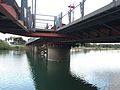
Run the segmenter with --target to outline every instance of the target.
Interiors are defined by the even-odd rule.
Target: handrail
[[[2,0],[2,2],[8,4],[8,5],[12,5],[18,13],[18,17],[19,15],[20,17],[19,19],[23,21],[24,21],[25,25],[27,26],[28,30],[35,30],[35,28],[40,27],[40,23],[41,24],[43,25],[45,29],[52,28],[56,29],[56,30],[66,24],[67,23],[63,23],[63,18],[65,18],[68,14],[67,21],[68,19],[67,25],[69,22],[69,24],[73,22],[74,20],[74,11],[77,10],[75,9],[79,7],[82,19],[84,16],[84,4],[86,0],[81,0],[81,1],[78,5],[74,6],[75,5],[71,6],[71,5],[69,6],[70,10],[66,13],[63,16],[61,12],[58,16],[51,15],[41,14],[36,14],[36,0],[32,0],[32,8],[30,7],[28,7],[28,0],[21,0],[21,6],[20,8],[15,0]],[[117,0],[113,0],[113,3],[117,4],[116,3]]]
[[[36,14],[36,16],[46,16],[50,17],[54,17],[56,16],[50,15],[40,14]]]
[[[53,25],[54,27],[54,17],[56,17],[52,15],[40,14],[36,14],[36,18],[35,22],[36,24],[35,28],[46,29],[51,29],[52,27]]]

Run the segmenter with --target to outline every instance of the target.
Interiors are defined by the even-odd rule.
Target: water
[[[0,90],[96,90],[96,88],[92,88],[90,87],[95,85],[100,90],[120,90],[120,57],[119,59],[120,54],[120,50],[112,50],[96,51],[90,50],[92,51],[84,50],[79,51],[81,52],[77,52],[71,53],[71,58],[70,62],[63,63],[49,62],[44,58],[30,53],[27,53],[23,51],[0,51]]]
[[[32,75],[31,75],[28,63],[26,54],[24,52],[14,51],[0,51],[0,90],[35,90],[34,84],[33,82]]]
[[[71,55],[71,59],[70,68],[72,75],[85,80],[88,82],[93,84],[100,88],[100,90],[120,90],[120,57],[119,59],[120,54],[120,50],[107,50],[102,51],[88,51],[87,53],[87,51],[83,53],[74,53]]]

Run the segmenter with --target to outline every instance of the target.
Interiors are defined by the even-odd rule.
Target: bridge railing
[[[42,29],[53,29],[54,25],[54,17],[56,16],[50,15],[40,14],[36,14],[35,27],[35,28]]]
[[[65,25],[74,21],[75,20],[74,16],[75,12],[75,10],[80,9],[79,12],[81,13],[81,17],[85,16],[84,15],[84,2],[87,0],[81,0],[83,1],[78,4],[79,5],[74,6],[70,5],[69,7],[70,9],[67,13],[63,15],[62,11],[58,16],[48,15],[40,14],[36,14],[36,11],[34,11],[35,12],[34,15],[34,23],[33,27],[34,29],[32,30],[35,30],[35,28],[42,29],[55,29],[53,30],[57,31],[57,29]],[[63,23],[64,21],[68,21],[68,23]],[[68,18],[63,21],[64,17],[65,19],[66,17]],[[33,8],[32,10],[33,12]],[[35,6],[36,8],[36,5]]]
[[[34,27],[34,22],[35,24],[34,19],[35,19],[34,16],[31,11],[31,7],[28,7],[28,0],[21,0],[21,14],[20,18],[23,22],[24,20],[25,25],[27,26],[28,30],[32,30]]]
[[[27,26],[28,30],[35,31],[36,28],[45,29],[53,29],[57,31],[60,27],[64,26],[64,25],[72,23],[73,21],[79,18],[82,18],[84,17],[84,4],[86,0],[81,0],[81,2],[77,5],[71,5],[67,7],[69,7],[69,11],[66,13],[65,14],[61,13],[57,16],[50,15],[36,14],[36,4],[36,0],[32,0],[32,4],[31,7],[28,7],[28,0],[21,0],[21,7],[19,8],[20,10],[19,9],[20,13],[20,20],[24,21],[25,26]],[[17,2],[14,0],[1,0],[4,2],[10,5],[13,5]],[[116,3],[117,0],[113,0],[113,3]],[[35,5],[33,5],[34,3]],[[78,18],[76,18],[77,16]]]
[[[68,5],[69,11],[68,12],[64,14],[62,13],[57,16],[55,20],[55,22],[56,30],[64,25],[72,23],[75,19],[76,21],[76,17],[79,17],[77,19],[81,17],[82,19],[84,16],[84,4],[86,0],[82,0],[79,4],[75,6],[74,4],[69,6]],[[77,15],[75,18],[75,13]],[[77,12],[78,13],[75,12],[76,10]]]
[[[21,7],[19,7],[16,1],[17,0],[1,0],[2,2],[14,7],[18,15],[18,19],[22,21],[23,21],[24,25],[29,29],[27,30],[32,30],[34,27],[34,16],[31,11],[31,7],[28,6],[28,0],[21,0]]]
[[[28,30],[35,31],[36,28],[43,29],[52,29],[56,30],[66,24],[66,23],[64,25],[63,20],[67,15],[67,19],[68,18],[66,21],[68,20],[69,22],[70,24],[73,20],[74,22],[74,13],[76,12],[74,12],[76,8],[77,8],[81,5],[83,5],[82,1],[78,6],[77,4],[77,6],[72,6],[70,5],[69,7],[70,9],[64,16],[63,13],[61,13],[57,16],[50,15],[36,14],[36,5],[32,5],[32,7],[33,8],[29,7],[28,6],[28,0],[21,0],[21,7],[19,7],[20,14],[19,17],[20,15],[19,19],[23,21],[25,26],[27,26]],[[8,4],[13,6],[16,2],[16,0],[1,0]],[[81,12],[83,17],[83,15],[84,7],[80,7],[82,11]],[[33,4],[37,3],[33,0],[32,1],[32,4],[35,3]],[[86,1],[84,0],[83,0],[84,3]]]
[[[80,18],[83,19],[84,17],[84,5],[87,0],[81,0],[81,2],[77,5],[73,5],[75,4],[67,6],[69,7],[69,11],[66,11],[68,12],[64,14],[62,13],[57,16],[56,15],[55,23],[56,31],[61,27],[64,25],[70,24],[71,23],[76,20]],[[116,1],[119,1],[117,0],[112,0],[112,3],[116,4]]]
[[[76,20],[80,18],[83,19],[84,17],[84,5],[86,1],[87,0],[80,0],[82,1],[78,3],[80,4],[74,5],[75,4],[68,6],[69,10],[68,9],[67,13],[63,14],[62,12],[57,16],[46,15],[40,14],[36,14],[35,17],[36,17],[35,22],[35,28],[50,29],[54,29],[54,31],[60,30],[59,29],[59,28],[64,26],[65,25],[69,24]],[[117,0],[113,0],[113,3],[116,3]]]

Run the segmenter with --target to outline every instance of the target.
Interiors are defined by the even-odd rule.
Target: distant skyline
[[[75,6],[78,5],[81,0],[37,0],[37,13],[40,14],[55,15],[57,15],[61,12],[63,12],[63,14],[68,13],[66,12],[70,9],[68,7],[70,4],[73,5],[73,2]],[[85,15],[90,13],[108,4],[114,0],[86,0],[85,5]],[[4,34],[0,33],[0,39],[4,40],[6,38],[11,36],[13,35],[8,34]],[[74,15],[78,15],[74,17],[76,18],[77,17],[80,17],[80,12],[78,8],[78,10],[74,12],[77,13]],[[16,0],[16,1],[20,6],[20,1],[22,0]],[[27,0],[29,1],[29,6],[32,1],[33,0],[31,0]],[[26,41],[28,38],[25,38]]]

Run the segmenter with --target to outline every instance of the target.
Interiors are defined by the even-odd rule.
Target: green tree
[[[18,45],[22,45],[26,43],[25,39],[24,41],[22,37],[16,37],[14,38],[13,39],[13,44]]]

